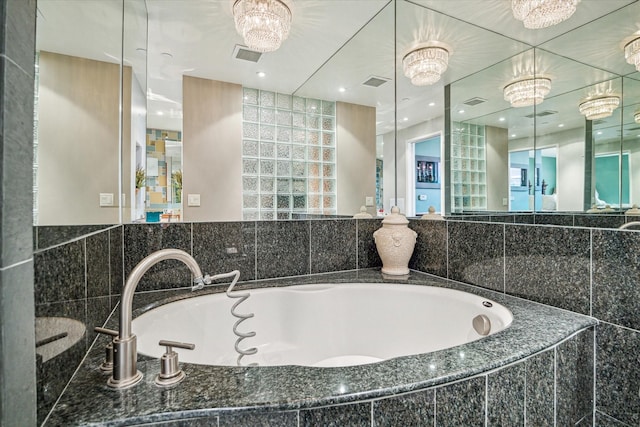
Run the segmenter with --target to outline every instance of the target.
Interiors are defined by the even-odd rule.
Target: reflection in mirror
[[[38,7],[36,47],[37,55],[35,146],[34,222],[38,225],[81,224],[103,224],[119,222],[119,139],[120,63],[122,40],[122,2],[117,0],[94,2],[39,0]]]
[[[623,165],[622,184],[621,186],[623,194],[622,201],[623,205],[626,203],[632,205],[640,205],[640,171],[640,139],[640,73],[635,73],[628,77],[623,78],[624,95],[623,100],[623,139],[622,150],[623,158],[627,156],[629,176],[625,180],[624,169],[624,162]],[[625,191],[629,194],[628,200],[624,199]]]

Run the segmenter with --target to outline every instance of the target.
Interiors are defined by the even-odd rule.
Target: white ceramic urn
[[[409,274],[408,264],[415,246],[417,236],[416,232],[408,228],[408,221],[404,215],[400,214],[399,208],[394,206],[391,211],[391,214],[386,216],[382,223],[382,228],[376,230],[373,234],[377,249],[383,264],[382,273],[390,275],[405,275]]]

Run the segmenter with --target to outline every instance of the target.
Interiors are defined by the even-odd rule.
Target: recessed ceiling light
[[[339,90],[339,92],[343,93],[347,90],[343,87],[340,87]]]
[[[462,109],[458,111],[458,113],[463,114],[465,111]]]
[[[266,73],[262,71],[258,71],[256,74],[259,76],[257,77],[261,77],[261,78],[266,76]]]
[[[500,117],[499,120],[500,121],[502,122],[506,120],[505,117]]]
[[[157,111],[157,113],[156,114],[160,116],[162,116],[164,113],[161,111]]]
[[[559,124],[558,127],[562,128],[563,126],[564,128],[564,124]]]
[[[408,117],[404,117],[403,120],[404,121],[408,121],[409,120]]]
[[[600,131],[596,132],[597,135],[601,135],[602,133],[602,131]]]
[[[515,134],[511,134],[511,136],[512,138],[518,136]]]
[[[435,106],[435,102],[431,102],[427,105],[431,106]]]

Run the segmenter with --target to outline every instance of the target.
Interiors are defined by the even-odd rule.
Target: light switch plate
[[[100,206],[102,207],[113,206],[114,201],[114,197],[113,193],[100,193]]]
[[[365,205],[368,206],[373,206],[373,197],[371,196],[366,196],[365,199]]]
[[[200,205],[200,194],[188,194],[188,206],[193,207],[199,207]]]

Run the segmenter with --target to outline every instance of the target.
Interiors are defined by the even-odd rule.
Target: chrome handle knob
[[[162,356],[160,360],[161,366],[161,370],[155,379],[155,383],[159,386],[165,387],[174,385],[182,381],[185,377],[184,371],[179,368],[178,353],[173,350],[173,348],[179,348],[191,350],[195,348],[195,344],[178,342],[174,341],[162,340],[158,344],[166,347],[166,351]]]
[[[119,335],[118,331],[113,330],[100,327],[95,327],[94,330],[101,334],[108,335],[112,337],[111,341],[105,346],[105,359],[100,366],[100,370],[107,372],[112,372],[113,370],[114,353],[113,350],[113,339]]]

